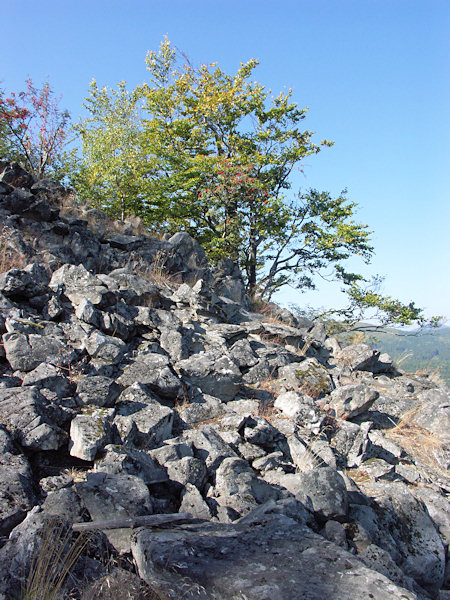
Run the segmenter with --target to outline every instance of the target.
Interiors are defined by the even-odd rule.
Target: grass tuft
[[[58,518],[51,518],[39,535],[40,539],[33,557],[30,570],[25,582],[21,600],[60,600],[63,596],[63,587],[70,572],[83,552],[90,540],[90,534],[83,533],[74,539],[72,529],[67,523],[62,523]]]

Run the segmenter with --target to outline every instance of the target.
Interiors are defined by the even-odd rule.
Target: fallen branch
[[[173,514],[163,514],[140,516],[126,518],[78,523],[74,523],[72,526],[73,531],[77,532],[102,529],[136,528],[134,527],[145,526],[154,527],[175,522],[197,520],[193,518],[191,514],[187,513],[177,513]]]

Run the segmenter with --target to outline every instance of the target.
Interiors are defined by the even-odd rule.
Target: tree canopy
[[[81,140],[82,156],[71,178],[81,198],[107,211],[111,216],[123,219],[129,214],[140,215],[150,231],[187,231],[202,245],[213,263],[224,257],[231,257],[241,268],[249,296],[269,300],[282,286],[289,285],[302,289],[315,287],[316,276],[331,276],[340,281],[348,292],[353,308],[371,303],[398,324],[422,318],[421,310],[380,294],[370,296],[362,276],[347,271],[347,259],[356,255],[368,263],[373,253],[368,226],[355,220],[357,204],[348,201],[345,191],[333,198],[328,192],[313,190],[299,191],[292,189],[293,171],[302,169],[304,159],[333,144],[325,139],[318,143],[313,140],[314,132],[302,127],[308,108],[300,108],[294,100],[292,90],[274,95],[252,77],[259,62],[254,59],[242,64],[234,75],[227,74],[215,63],[196,67],[165,38],[157,51],[149,52],[146,59],[148,81],[129,91],[123,81],[115,88],[99,88],[94,80],[84,105],[88,115],[75,126]]]
[[[0,153],[6,158],[20,163],[39,180],[48,175],[57,177],[64,161],[64,153],[63,149],[66,141],[70,117],[68,111],[62,111],[59,107],[59,102],[48,81],[40,88],[36,87],[31,79],[26,79],[26,90],[17,93],[11,92],[8,97],[0,90]]]

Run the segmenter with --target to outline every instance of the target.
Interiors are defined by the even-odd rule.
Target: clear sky
[[[304,174],[295,178],[294,189],[312,187],[335,194],[347,187],[349,200],[359,203],[358,220],[371,226],[376,253],[370,268],[361,272],[386,275],[383,292],[405,301],[413,300],[429,314],[446,314],[450,319],[450,185],[449,133],[450,129],[450,3],[446,0],[1,0],[2,32],[0,39],[1,86],[8,92],[21,90],[28,75],[39,85],[48,79],[53,89],[63,96],[61,105],[77,120],[92,77],[101,85],[113,86],[126,79],[131,87],[146,80],[145,52],[157,49],[164,34],[196,64],[215,62],[232,74],[242,62],[254,57],[261,62],[254,74],[257,80],[275,93],[293,87],[295,102],[310,109],[303,125],[317,134],[315,142],[327,137],[336,145],[305,161]],[[279,301],[333,307],[343,303],[338,290],[326,285],[319,292],[300,295],[289,289],[279,295]]]

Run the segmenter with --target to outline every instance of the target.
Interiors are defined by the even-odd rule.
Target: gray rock
[[[440,531],[442,530],[447,532],[446,539],[443,535],[445,542],[450,545],[450,537],[448,534],[450,531],[450,507],[447,496],[429,487],[410,487],[409,489],[416,499],[423,503],[433,521]]]
[[[68,265],[66,264],[54,272],[50,281],[49,287],[54,290],[64,289],[64,294],[76,309],[82,302],[87,300],[97,307],[107,306],[114,303],[115,298],[113,293],[109,291],[100,279],[91,273],[82,265]]]
[[[114,409],[91,407],[84,407],[81,414],[78,415],[72,420],[70,428],[70,439],[69,448],[70,454],[83,460],[90,461],[94,460],[98,452],[106,446],[111,440],[111,423],[114,413]]]
[[[0,427],[0,537],[7,537],[13,528],[17,526],[25,517],[27,513],[36,502],[36,498],[33,488],[31,468],[26,458],[18,452],[7,432]]]
[[[77,395],[83,404],[102,407],[113,407],[120,394],[120,386],[106,376],[93,376],[83,377],[77,385]]]
[[[120,339],[107,335],[95,329],[84,342],[84,346],[91,358],[95,359],[99,365],[104,364],[115,365],[120,363],[126,348],[125,343]]]
[[[414,422],[425,429],[436,435],[442,440],[443,444],[450,445],[450,393],[446,390],[430,390],[421,393],[418,397],[419,402],[419,406],[413,418]]]
[[[370,478],[376,481],[380,479],[392,479],[395,472],[395,467],[382,459],[376,458],[372,458],[360,464],[359,468],[360,472],[367,474]]]
[[[255,366],[258,362],[258,358],[255,354],[248,340],[246,339],[242,339],[234,343],[229,353],[230,357],[233,361],[240,369],[244,368],[251,367]]]
[[[203,460],[190,456],[180,458],[179,460],[172,460],[165,463],[169,479],[182,485],[183,486],[192,485],[201,490],[206,482],[207,474],[207,469]]]
[[[102,321],[102,315],[101,311],[94,306],[90,300],[83,298],[80,302],[76,307],[75,313],[77,318],[85,323],[89,324],[98,329],[101,327]]]
[[[49,491],[42,505],[42,508],[45,514],[57,516],[63,519],[74,523],[83,521],[83,517],[84,509],[80,500],[72,484],[72,487],[66,487],[52,491]]]
[[[181,497],[180,512],[190,514],[196,518],[209,520],[212,516],[209,506],[204,500],[196,486],[190,483],[186,483],[185,489],[183,491]]]
[[[374,350],[365,344],[357,344],[353,345],[348,345],[341,350],[337,356],[338,361],[346,366],[353,371],[359,370],[362,371],[373,371],[380,355],[380,352]]]
[[[398,585],[415,592],[415,581],[401,570],[392,559],[389,553],[374,544],[369,544],[363,551],[358,554],[358,559],[362,561],[367,567],[380,573]]]
[[[229,445],[225,443],[218,433],[209,425],[205,425],[196,430],[193,429],[183,432],[181,439],[192,443],[195,449],[195,455],[204,460],[207,467],[210,472],[214,472],[225,458],[233,457],[237,458],[237,455]]]
[[[279,377],[286,381],[287,386],[292,390],[301,392],[313,398],[318,398],[331,392],[333,388],[333,384],[326,368],[322,365],[314,358],[309,358],[300,363],[293,363],[284,367],[279,370]]]
[[[149,453],[143,450],[125,446],[113,445],[108,444],[104,448],[104,453],[102,457],[95,462],[95,472],[104,472],[113,475],[113,474],[124,473],[138,477],[147,485],[164,482],[168,481],[168,476],[164,469],[159,466],[152,458]]]
[[[285,441],[285,436],[266,419],[263,417],[256,416],[252,417],[247,417],[243,423],[244,427],[243,432],[243,436],[246,441],[261,447],[270,452],[284,447]]]
[[[378,514],[383,530],[390,531],[395,541],[397,549],[401,554],[400,563],[396,561],[405,573],[413,578],[420,586],[434,594],[443,584],[445,565],[445,553],[443,544],[429,515],[409,491],[406,485],[399,482],[393,483],[378,482],[371,485],[370,492],[376,494],[376,502],[379,508]]]
[[[174,399],[183,395],[183,385],[181,381],[170,368],[168,358],[160,354],[153,353],[144,355],[124,368],[123,373],[116,381],[123,387],[128,387],[138,382],[152,390],[163,398]]]
[[[203,273],[207,268],[208,265],[206,255],[203,249],[187,232],[178,232],[171,237],[168,241],[174,251],[175,251],[184,271],[189,270],[195,273],[198,273],[197,278],[200,279]]]
[[[348,506],[348,501],[345,483],[339,473],[334,469],[330,467],[326,467],[300,474],[300,479],[301,491],[311,499],[312,504],[315,515],[320,520],[327,520],[331,519],[341,522],[347,520]]]
[[[347,549],[348,546],[346,538],[346,533],[345,529],[342,524],[337,521],[333,520],[328,520],[325,524],[321,532],[322,535],[328,540],[345,549]]]
[[[363,384],[348,384],[332,391],[329,399],[327,399],[325,408],[332,410],[338,418],[346,420],[363,413],[369,409],[373,403],[379,396],[379,392],[370,388]]]
[[[193,457],[194,455],[193,446],[191,442],[187,442],[180,441],[180,438],[173,438],[168,440],[158,448],[149,451],[148,454],[162,466],[163,466],[172,461],[177,461],[185,457]]]
[[[114,426],[119,437],[120,443],[149,449],[154,448],[161,444],[167,438],[171,437],[173,424],[174,413],[172,409],[154,402],[145,404],[141,402],[137,402],[122,400],[116,405],[116,414],[114,420]]]
[[[26,334],[11,332],[3,335],[3,343],[7,359],[13,369],[26,372],[31,371],[43,362],[54,360],[57,361],[67,352],[67,347],[61,339],[50,335],[45,336],[36,334]]]
[[[60,397],[69,396],[72,392],[74,387],[71,383],[68,378],[62,375],[62,370],[54,365],[46,363],[41,363],[39,366],[25,375],[22,382],[22,386],[33,386],[39,389],[45,388],[54,392]]]
[[[86,482],[80,482],[75,485],[76,492],[80,496],[82,503],[89,513],[92,520],[110,520],[116,518],[123,518],[153,514],[153,503],[147,487],[140,478],[123,473],[113,475],[97,472],[99,473],[88,473]],[[130,529],[115,529],[106,531],[109,542],[120,552],[127,552],[130,548]]]
[[[2,161],[0,163],[0,181],[1,181],[17,188],[31,188],[36,181],[34,177],[16,162]]]
[[[0,291],[5,297],[13,299],[32,298],[46,293],[48,284],[50,280],[47,270],[41,265],[33,263],[22,269],[12,269],[4,273],[0,273]]]
[[[175,362],[188,358],[189,354],[187,345],[180,331],[175,330],[162,327],[161,329],[160,344],[163,349],[168,353],[172,361]]]
[[[215,419],[228,412],[227,405],[222,402],[218,399],[208,395],[209,394],[196,394],[190,404],[183,403],[176,409],[181,420],[186,424],[192,426],[196,426],[205,422]]]
[[[58,559],[63,561],[68,548],[72,543],[72,534],[70,528],[70,523],[61,520],[54,516],[43,513],[39,507],[35,507],[27,516],[11,533],[6,543],[0,550],[0,594],[4,592],[6,599],[23,597],[23,592],[27,587],[27,577],[31,570],[36,557],[45,553],[45,559],[57,576],[62,573],[57,566]]]
[[[396,585],[384,576],[364,566],[361,562],[344,550],[315,534],[306,527],[283,515],[267,515],[263,522],[248,525],[212,524],[178,527],[169,532],[155,533],[148,530],[138,530],[133,537],[132,551],[140,576],[149,583],[157,584],[158,588],[166,592],[185,584],[187,600],[217,598],[225,600],[275,598],[321,600],[327,599],[352,600],[365,600],[369,597],[375,600],[414,600],[418,597],[413,593]]]
[[[226,356],[218,358],[213,354],[206,352],[201,352],[185,360],[179,361],[175,366],[176,369],[191,385],[199,387],[203,393],[217,397],[224,401],[233,400],[237,394],[239,390],[241,379],[241,374],[238,368],[232,360]]]
[[[219,505],[231,508],[241,515],[245,515],[255,508],[257,504],[261,504],[269,500],[279,498],[278,492],[262,479],[256,477],[248,463],[242,459],[238,458],[225,458],[217,469],[215,479],[215,486],[208,493],[208,497],[214,499]]]
[[[45,397],[35,387],[26,387],[24,388],[9,388],[0,390],[0,422],[5,426],[12,438],[22,446],[31,450],[57,450],[67,442],[67,434],[61,427],[66,425],[69,415],[58,406],[54,404]]]

